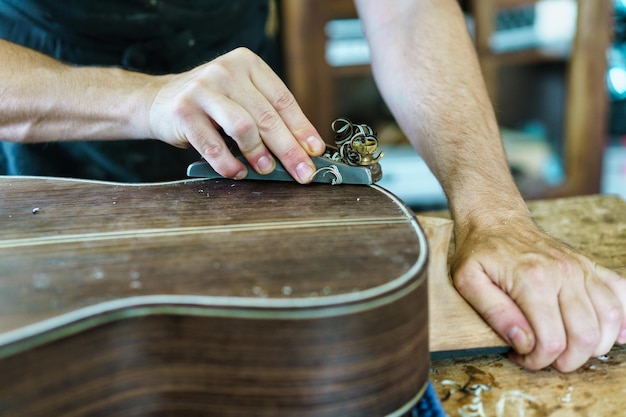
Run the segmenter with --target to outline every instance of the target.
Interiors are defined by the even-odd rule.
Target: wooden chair
[[[561,185],[544,189],[532,197],[552,197],[573,195],[594,194],[600,191],[602,168],[602,162],[606,139],[606,124],[608,104],[605,81],[606,69],[606,54],[611,38],[611,0],[578,0],[578,10],[575,37],[568,63],[567,92],[565,115],[563,158],[565,171],[565,181]],[[498,70],[501,66],[539,62],[550,58],[538,50],[505,53],[497,54],[492,51],[489,43],[495,27],[495,17],[498,10],[536,3],[536,0],[472,0],[470,6],[475,24],[475,39],[477,52],[487,87],[493,101],[497,98]]]

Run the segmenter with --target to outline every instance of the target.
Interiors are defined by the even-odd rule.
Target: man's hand
[[[245,48],[239,48],[195,69],[181,74],[157,77],[160,89],[156,94],[149,112],[149,122],[152,136],[178,147],[193,146],[213,167],[217,172],[226,177],[241,179],[247,175],[246,167],[231,154],[219,132],[220,128],[237,143],[243,154],[257,172],[268,175],[275,167],[274,154],[299,183],[310,183],[315,167],[309,156],[321,155],[326,148],[319,134],[303,113],[291,93],[279,78],[261,58]]]
[[[310,156],[322,155],[325,145],[319,134],[302,112],[291,93],[280,79],[262,59],[245,48],[240,48],[187,72],[173,75],[154,76],[113,67],[71,66],[19,45],[0,40],[0,80],[11,80],[0,85],[0,102],[2,109],[0,120],[0,139],[26,143],[49,141],[140,139],[148,138],[159,139],[178,147],[194,147],[221,175],[241,179],[247,175],[246,166],[233,156],[221,136],[220,129],[235,140],[243,154],[258,173],[267,174],[275,168],[275,155],[295,179],[302,183],[310,182],[315,168]],[[37,73],[37,83],[32,82],[34,69]]]
[[[455,286],[460,293],[498,334],[513,347],[512,360],[529,369],[540,369],[550,365],[562,372],[572,371],[583,365],[589,358],[606,354],[615,343],[626,344],[626,279],[607,269],[597,265],[568,246],[555,240],[537,228],[532,222],[512,220],[506,224],[460,234],[451,268]]]

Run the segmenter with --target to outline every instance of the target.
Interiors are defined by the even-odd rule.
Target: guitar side
[[[345,416],[404,415],[420,397],[428,381],[428,350],[426,270],[427,253],[424,235],[410,212],[390,194],[376,186],[331,187],[265,183],[197,180],[163,184],[127,186],[81,181],[3,177],[0,182],[10,192],[1,204],[0,269],[0,414],[8,416],[139,416],[174,415],[197,416]]]

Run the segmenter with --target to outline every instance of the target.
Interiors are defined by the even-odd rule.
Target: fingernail
[[[521,354],[525,354],[528,347],[528,338],[525,332],[517,326],[513,326],[510,330],[507,335],[508,338],[511,345],[515,350],[517,352]]]
[[[309,182],[310,178],[313,174],[314,170],[309,164],[305,162],[302,162],[297,165],[296,169],[296,173],[301,183],[302,182]]]
[[[270,173],[274,168],[274,161],[269,157],[265,155],[260,157],[257,161],[257,166],[261,173],[264,174]]]
[[[243,169],[245,170],[240,171],[235,175],[234,179],[239,180],[244,179],[247,175],[247,170]]]
[[[311,136],[306,139],[307,143],[310,148],[311,153],[318,154],[323,152],[326,148],[326,146],[324,142],[319,138],[314,136]]]

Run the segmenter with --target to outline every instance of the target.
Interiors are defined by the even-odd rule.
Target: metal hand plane
[[[330,125],[336,135],[335,140],[337,147],[327,146],[326,151],[323,156],[312,158],[316,168],[312,182],[338,184],[372,184],[382,179],[382,169],[378,162],[384,154],[382,150],[378,153],[378,140],[376,134],[372,128],[365,124],[354,124],[346,118],[338,118]],[[244,157],[239,153],[238,159],[248,167],[248,174],[245,179],[284,181],[295,181],[280,162],[276,160],[276,168],[271,174],[263,175],[255,172]],[[216,178],[224,178],[205,161],[200,161],[191,164],[187,170],[187,175],[193,177]]]
[[[353,166],[337,160],[334,160],[325,156],[321,156],[312,158],[316,168],[312,182],[321,183],[329,183],[333,185],[346,184],[372,184],[378,181],[382,178],[382,169],[378,162],[368,165],[363,165]],[[248,168],[248,174],[245,179],[258,180],[285,181],[295,181],[280,162],[276,159],[276,168],[272,173],[265,175],[260,174],[253,170],[245,158],[241,155],[236,157],[243,162]],[[218,173],[205,161],[198,161],[189,165],[187,169],[187,175],[191,177],[214,178],[225,178]]]

